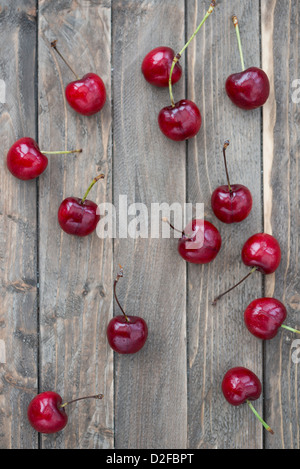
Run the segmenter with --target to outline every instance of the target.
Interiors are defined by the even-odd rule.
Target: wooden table
[[[146,53],[158,45],[170,45],[178,53],[202,19],[210,3],[206,0],[93,0],[2,0],[0,8],[1,75],[6,87],[5,103],[0,103],[2,160],[0,196],[1,314],[0,342],[1,396],[0,402],[1,448],[147,448],[151,449],[220,448],[299,448],[299,395],[296,334],[282,330],[272,341],[262,342],[246,331],[242,313],[250,301],[261,296],[275,296],[287,306],[289,326],[300,327],[299,256],[299,77],[299,2],[290,0],[221,0],[182,58],[183,77],[173,90],[176,100],[186,97],[198,103],[204,121],[196,138],[180,144],[164,138],[157,126],[158,111],[169,103],[168,90],[154,88],[143,79],[140,65]],[[64,196],[82,196],[93,177],[103,171],[106,177],[95,185],[90,197],[99,203],[109,202],[119,209],[120,196],[126,196],[128,205],[138,201],[150,207],[152,203],[204,203],[206,219],[216,224],[224,243],[215,261],[205,266],[189,265],[177,254],[177,239],[127,238],[99,238],[96,233],[81,240],[63,233],[57,222],[57,209]],[[241,67],[231,15],[238,15],[246,66],[261,66],[270,77],[271,95],[265,107],[251,112],[241,111],[232,104],[223,90],[227,76]],[[121,263],[125,274],[118,286],[119,299],[128,314],[140,314],[149,324],[149,338],[144,348],[134,356],[114,355],[106,341],[106,326],[112,315],[120,313],[113,297],[112,284]],[[282,260],[277,273],[267,276],[256,274],[213,307],[211,299],[249,272],[240,260],[240,251],[248,235],[263,231],[275,235],[282,247]],[[66,400],[103,391],[104,401],[85,400],[68,408],[69,423],[61,433],[40,436],[28,425],[26,407],[37,392],[55,390]],[[64,86],[74,77],[49,44],[53,39],[79,75],[94,70],[102,76],[109,94],[103,111],[89,119],[74,112],[65,101]],[[211,213],[210,196],[216,186],[226,183],[221,149],[225,139],[231,140],[227,153],[232,182],[246,184],[253,194],[253,209],[246,221],[236,225],[224,225]],[[35,137],[42,149],[53,150],[83,147],[81,155],[50,156],[47,170],[36,180],[26,182],[15,179],[6,168],[6,153],[14,141],[23,136]],[[246,405],[234,408],[225,401],[220,386],[225,371],[236,364],[251,368],[262,379],[263,395],[254,405],[276,433],[268,434]]]

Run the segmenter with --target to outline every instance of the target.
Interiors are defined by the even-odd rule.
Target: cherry
[[[252,207],[252,196],[250,191],[246,186],[239,184],[231,185],[229,178],[226,159],[226,149],[229,145],[229,141],[226,140],[223,147],[223,152],[226,175],[228,184],[217,187],[214,191],[211,198],[211,205],[214,213],[219,220],[227,224],[236,223],[240,222],[247,218],[251,211]]]
[[[173,79],[172,78],[174,70],[183,53],[193,39],[201,28],[204,23],[213,11],[216,5],[216,1],[212,1],[206,14],[197,28],[188,41],[177,55],[173,57],[169,78],[169,91],[171,103],[171,106],[164,107],[159,113],[158,120],[159,128],[165,136],[175,141],[183,141],[195,137],[201,128],[202,119],[200,111],[197,105],[192,100],[183,99],[176,103],[174,100],[172,88]]]
[[[194,219],[184,230],[178,244],[178,251],[181,257],[188,262],[196,264],[206,264],[212,262],[216,257],[220,250],[222,242],[221,235],[215,226],[211,223],[205,220],[199,219]],[[175,230],[178,231],[174,226],[170,224],[166,218],[162,218]]]
[[[57,41],[53,41],[51,45],[76,77],[76,80],[71,82],[66,86],[65,91],[66,100],[75,111],[85,116],[89,116],[99,112],[103,107],[106,101],[106,89],[103,81],[100,76],[94,73],[87,73],[80,79],[56,47]]]
[[[41,175],[44,172],[48,165],[48,159],[44,154],[66,154],[78,152],[82,152],[82,149],[69,151],[41,151],[35,140],[29,137],[23,137],[18,140],[12,145],[7,154],[7,166],[10,172],[17,178],[23,180],[29,180],[34,179]]]
[[[222,391],[225,398],[232,406],[238,406],[244,403],[247,403],[256,416],[266,429],[266,430],[272,434],[274,433],[272,429],[262,419],[254,408],[250,401],[256,400],[260,397],[262,388],[259,378],[250,370],[241,366],[229,369],[224,376],[222,383]]]
[[[68,402],[62,403],[62,398],[58,393],[51,391],[47,391],[39,394],[33,398],[28,407],[27,412],[28,419],[32,427],[38,432],[48,434],[59,432],[67,425],[68,419],[67,413],[65,411],[66,406],[77,401],[90,398],[99,399],[104,398],[103,394],[89,396],[78,398]]]
[[[269,97],[270,89],[270,83],[267,74],[262,69],[255,67],[245,68],[242,50],[237,17],[234,15],[232,18],[235,28],[237,36],[242,66],[242,72],[231,74],[226,81],[225,88],[228,96],[235,105],[245,110],[251,110],[263,106]]]
[[[143,74],[147,82],[155,86],[160,87],[169,87],[169,76],[172,64],[173,59],[175,55],[174,50],[169,47],[161,46],[152,50],[147,54],[143,60],[141,68]],[[180,79],[182,75],[182,68],[178,61],[174,68],[172,76],[172,84],[177,83]]]
[[[147,324],[143,318],[136,316],[132,316],[126,315],[121,305],[120,304],[116,294],[116,286],[119,278],[123,277],[123,269],[120,265],[120,270],[114,282],[114,297],[123,315],[119,315],[111,319],[107,328],[107,336],[109,344],[114,351],[120,354],[133,354],[138,352],[144,346],[148,336],[148,329]]]
[[[98,180],[104,178],[103,173],[94,178],[87,190],[83,198],[73,197],[69,197],[63,200],[58,209],[58,221],[61,228],[67,233],[71,235],[76,235],[81,237],[89,235],[95,230],[100,219],[100,215],[98,213],[98,206],[95,202],[86,199],[87,196],[91,189]]]
[[[264,340],[270,340],[276,336],[280,327],[296,333],[300,333],[299,331],[283,324],[287,315],[286,307],[277,299],[268,297],[264,297],[253,300],[247,307],[244,313],[244,319],[247,329],[255,336]]]
[[[266,233],[258,233],[251,236],[245,243],[242,249],[241,255],[243,263],[247,266],[252,267],[251,271],[235,285],[214,299],[213,304],[215,304],[218,300],[243,282],[256,271],[258,271],[266,275],[274,273],[279,266],[281,259],[281,251],[280,246],[275,237]]]

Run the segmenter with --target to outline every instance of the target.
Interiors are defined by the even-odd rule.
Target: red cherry
[[[159,114],[158,119],[159,126],[163,134],[167,137],[175,141],[182,141],[196,136],[201,127],[201,114],[195,103],[185,99],[178,102],[173,106],[168,106],[162,109]]]
[[[169,80],[170,72],[173,60],[175,56],[174,50],[169,47],[161,46],[152,50],[147,54],[143,60],[141,69],[146,81],[155,86],[160,87],[169,87]],[[182,68],[178,61],[174,68],[172,75],[172,84],[177,83],[180,79],[182,75]]]
[[[17,178],[23,180],[30,180],[38,177],[46,170],[48,163],[48,159],[45,155],[45,153],[50,154],[65,154],[77,152],[81,152],[83,150],[61,151],[41,151],[35,140],[29,137],[23,137],[18,140],[12,145],[7,154],[7,166],[10,172]]]
[[[251,67],[241,72],[233,74],[228,77],[225,85],[226,91],[228,96],[235,105],[245,110],[252,110],[264,105],[269,96],[270,90],[270,85],[268,77],[264,71],[256,67]]]
[[[281,260],[281,251],[280,246],[277,240],[272,236],[266,233],[257,233],[249,238],[245,243],[242,249],[242,253],[241,254],[243,263],[248,266],[252,267],[256,267],[256,271],[257,270],[264,274],[270,274],[275,272],[279,265]]]
[[[243,263],[247,266],[252,267],[251,271],[235,285],[214,299],[213,304],[215,304],[222,297],[231,291],[243,282],[256,271],[259,271],[264,274],[267,275],[275,272],[279,265],[281,260],[281,250],[278,241],[272,236],[266,233],[257,233],[248,239],[243,246],[241,255]]]
[[[71,82],[66,86],[65,93],[67,101],[74,110],[82,115],[89,116],[99,112],[103,107],[106,101],[106,89],[103,81],[100,76],[94,73],[87,73],[81,78],[79,78],[58,50],[56,46],[57,41],[53,41],[51,45],[53,48],[60,56],[76,77],[76,80]]]
[[[292,328],[283,324],[287,315],[286,307],[278,299],[267,297],[262,297],[254,300],[249,304],[244,313],[244,319],[247,329],[255,336],[264,340],[270,340],[276,336],[280,327],[296,333],[300,333],[300,331]]]
[[[101,174],[95,178],[94,178],[83,198],[69,197],[63,200],[58,209],[58,221],[61,228],[67,233],[71,235],[76,235],[81,237],[89,235],[95,230],[100,219],[100,215],[98,213],[98,205],[92,201],[86,199],[87,196],[90,190],[97,181],[104,178],[104,174]]]
[[[260,397],[262,388],[259,378],[250,370],[244,367],[234,367],[227,371],[222,382],[222,391],[225,398],[231,405],[238,406],[246,402],[265,428],[272,434],[275,432],[263,421],[254,408],[250,401],[256,400]]]
[[[247,218],[251,211],[252,207],[252,196],[250,191],[246,186],[239,184],[231,185],[229,179],[226,160],[226,149],[229,144],[228,139],[224,144],[223,149],[224,161],[228,184],[217,187],[214,191],[211,198],[211,205],[214,213],[219,220],[227,224],[236,223],[240,222]]]
[[[178,251],[182,258],[188,262],[196,264],[206,264],[212,262],[216,257],[220,250],[222,243],[221,235],[215,226],[211,223],[205,220],[199,219],[194,219],[184,230],[178,244]],[[174,230],[179,231],[164,217],[163,221],[167,222]]]
[[[89,396],[72,400],[63,404],[61,396],[55,392],[49,391],[38,394],[33,398],[28,407],[27,412],[28,419],[32,427],[38,432],[48,434],[59,432],[67,425],[68,417],[65,411],[65,406],[76,401],[89,398],[102,399],[104,395],[100,394],[93,396]]]
[[[231,74],[226,81],[225,88],[228,96],[235,105],[245,110],[252,110],[264,105],[268,98],[270,93],[270,85],[268,77],[264,71],[256,67],[245,68],[238,23],[237,17],[234,15],[232,18],[235,28],[237,36],[242,66],[242,72]]]
[[[121,269],[114,282],[114,295],[117,303],[122,312],[122,314],[111,319],[107,328],[107,338],[109,344],[114,351],[120,354],[133,354],[138,352],[144,346],[148,336],[148,329],[147,324],[143,318],[136,316],[132,316],[126,315],[118,300],[116,293],[116,286],[119,278],[123,277],[123,269],[120,265],[120,269]]]

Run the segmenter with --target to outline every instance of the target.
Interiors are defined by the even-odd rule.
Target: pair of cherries
[[[164,46],[157,47],[152,50],[144,57],[141,68],[143,74],[147,82],[158,87],[169,87],[171,106],[164,107],[159,113],[158,118],[159,128],[165,136],[175,141],[182,141],[195,137],[201,128],[202,118],[199,108],[193,101],[186,99],[181,100],[175,103],[173,97],[172,86],[180,80],[182,75],[182,68],[179,61],[184,51],[199,31],[206,20],[214,10],[216,2],[212,1],[206,14],[201,22],[189,40],[177,55],[172,48]],[[269,97],[270,89],[270,85],[268,77],[262,69],[255,67],[245,68],[240,36],[237,16],[232,17],[237,36],[242,68],[242,72],[231,74],[227,79],[225,85],[225,89],[228,96],[235,105],[245,110],[252,110],[263,106]]]

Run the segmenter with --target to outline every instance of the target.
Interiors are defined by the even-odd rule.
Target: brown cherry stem
[[[76,402],[80,400],[89,399],[93,398],[94,399],[103,399],[104,395],[102,394],[96,394],[98,395],[94,395],[82,397],[74,399],[70,401],[64,403],[60,405],[60,408],[63,408],[68,405],[72,403]]]
[[[218,300],[231,291],[238,286],[243,282],[257,270],[257,267],[254,267],[249,273],[236,284],[232,287],[223,293],[218,296],[214,299],[212,304],[214,305],[216,304]]]
[[[230,192],[231,194],[232,190],[230,183],[229,175],[227,165],[226,154],[226,150],[230,143],[229,140],[226,140],[224,143],[223,148],[223,152],[224,162],[226,174],[228,186]]]
[[[102,179],[106,176],[103,174],[101,174],[99,175],[93,179],[93,180],[89,186],[84,196],[81,201],[81,204],[83,204],[87,197],[91,189],[94,185],[99,179]]]
[[[186,238],[191,239],[194,237],[192,236],[188,236],[185,232],[178,229],[173,226],[168,219],[169,218],[163,217],[162,220],[163,222],[168,223],[171,228],[172,229],[177,232],[181,234],[182,236]]]
[[[120,269],[119,273],[118,273],[114,282],[114,296],[117,303],[121,311],[125,318],[126,322],[130,323],[129,322],[129,320],[120,303],[117,297],[116,290],[116,286],[119,280],[119,279],[123,277],[123,267],[119,265]]]
[[[56,43],[57,45],[57,40],[51,42],[51,46],[56,52],[68,67],[77,79],[79,79],[79,77],[75,72],[68,62],[67,62],[63,56],[59,51],[57,48]]]

